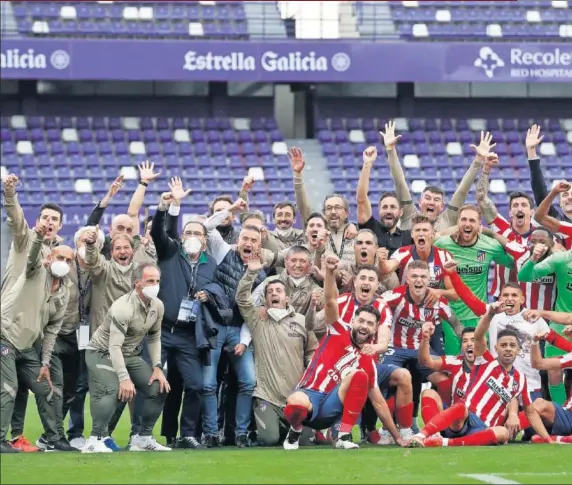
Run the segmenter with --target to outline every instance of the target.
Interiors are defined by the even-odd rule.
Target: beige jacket
[[[92,244],[86,244],[86,262],[89,273],[92,279],[92,285],[90,331],[91,335],[104,321],[108,311],[113,303],[119,298],[132,290],[132,275],[136,264],[132,261],[130,265],[126,267],[121,266],[112,260],[106,260],[104,256],[100,253],[96,245]]]
[[[12,286],[2,296],[2,302],[0,332],[0,337],[8,341],[18,350],[25,350],[31,348],[38,339],[42,337],[42,364],[49,364],[57,335],[61,328],[63,319],[69,300],[69,292],[65,277],[57,290],[52,292],[53,277],[48,269],[44,268],[42,253],[44,242],[44,237],[35,233],[27,257],[27,263],[21,275]]]
[[[296,313],[305,315],[309,309],[310,305],[312,292],[320,287],[309,277],[305,277],[297,286],[284,270],[280,275],[266,278],[252,293],[252,297],[258,307],[265,305],[265,291],[266,287],[271,281],[280,280],[286,285],[287,293],[291,305]]]
[[[80,317],[79,306],[80,294],[78,284],[78,268],[79,268],[79,278],[82,286],[82,290],[87,290],[83,301],[85,313],[85,317],[88,318],[89,310],[91,303],[92,289],[89,271],[79,267],[75,261],[71,269],[67,283],[69,294],[69,302],[67,306],[60,334],[67,335],[73,333],[77,328],[80,323]]]
[[[132,291],[117,299],[112,305],[103,322],[94,333],[86,349],[99,351],[108,354],[120,381],[129,379],[129,374],[126,368],[124,358],[139,354],[142,340],[147,335],[147,342],[150,359],[153,367],[161,367],[161,324],[164,312],[163,303],[158,299],[152,299],[147,306],[142,302],[136,291]]]
[[[252,334],[255,360],[257,384],[253,396],[262,399],[280,407],[285,406],[287,397],[292,393],[301,378],[306,367],[310,361],[318,344],[314,333],[306,330],[304,316],[295,312],[291,306],[287,315],[278,321],[269,316],[268,320],[262,321],[259,316],[258,311],[251,294],[252,286],[258,273],[247,271],[238,284],[236,300],[241,313]]]
[[[1,286],[1,292],[2,296],[10,289],[24,272],[26,267],[28,254],[33,240],[35,232],[29,228],[22,209],[19,203],[16,195],[12,196],[4,194],[4,207],[7,214],[7,224],[12,233],[12,243],[6,265],[6,271]],[[50,253],[52,248],[61,243],[62,239],[58,236],[55,240],[44,240],[42,248],[42,258],[47,257]]]

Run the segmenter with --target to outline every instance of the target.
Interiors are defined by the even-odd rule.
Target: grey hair
[[[92,231],[96,229],[96,226],[84,226],[77,230],[74,236],[74,244],[76,247],[80,239],[84,233],[88,231]],[[103,231],[99,228],[96,243],[96,247],[100,250],[102,249],[105,241],[105,236]]]
[[[347,199],[344,195],[333,193],[334,194],[329,194],[324,198],[322,211],[325,213],[326,203],[328,199],[336,197],[342,199],[344,207],[347,212],[349,212],[349,203]]]
[[[286,259],[287,260],[292,256],[295,254],[303,253],[304,254],[310,259],[311,259],[311,254],[309,250],[305,247],[303,246],[297,245],[289,248],[286,254],[285,260]]]
[[[261,221],[264,225],[266,222],[266,218],[263,212],[259,210],[251,210],[253,211],[248,211],[241,214],[240,219],[241,224],[243,224],[245,220],[252,219],[257,219]]]
[[[376,245],[378,245],[378,240],[376,235],[371,229],[365,228],[364,229],[360,229],[357,234],[359,237],[359,234],[363,233],[367,233],[371,235],[372,235],[373,238]]]
[[[135,264],[134,267],[132,274],[132,286],[134,286],[136,280],[141,280],[144,272],[147,268],[151,267],[156,268],[160,275],[162,273],[161,272],[159,268],[156,264],[152,263],[144,263],[140,264]]]

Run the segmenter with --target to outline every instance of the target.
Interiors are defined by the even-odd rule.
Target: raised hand
[[[432,335],[434,334],[435,329],[435,325],[431,322],[427,322],[423,324],[422,329],[422,338],[426,340],[430,340]]]
[[[326,229],[319,229],[318,232],[316,240],[316,248],[320,250],[324,249],[327,243],[328,239],[330,235],[329,231]]]
[[[154,165],[156,164],[146,161],[138,165],[140,173],[140,178],[141,182],[148,183],[155,179],[159,176],[161,172],[154,172]]]
[[[385,131],[380,131],[380,134],[383,140],[386,149],[393,149],[396,143],[401,137],[401,135],[395,136],[395,121],[390,121],[385,124]]]
[[[7,176],[4,180],[4,191],[13,194],[16,192],[16,187],[19,181],[18,177],[14,174],[12,173]]]
[[[354,223],[349,223],[347,227],[344,234],[344,238],[352,240],[353,239],[357,236],[358,232],[358,230]]]
[[[337,269],[340,262],[340,260],[337,256],[332,254],[327,254],[324,259],[324,263],[327,269],[333,271]]]
[[[562,193],[567,191],[570,190],[571,184],[570,182],[564,181],[560,181],[556,183],[552,189],[553,193]]]
[[[488,153],[484,160],[486,165],[492,168],[494,166],[500,165],[499,164],[499,158],[497,154],[492,152]]]
[[[180,177],[173,177],[169,185],[170,191],[172,196],[175,201],[179,202],[187,196],[188,196],[191,191],[191,189],[184,190],[183,185]]]
[[[373,164],[377,158],[377,149],[375,146],[371,146],[365,149],[363,153],[363,160],[364,164],[366,164],[373,165]]]
[[[448,273],[453,273],[457,271],[457,262],[453,259],[448,259],[443,265],[443,269]]]
[[[98,235],[99,229],[99,225],[95,225],[95,229],[91,229],[87,231],[86,230],[85,239],[85,243],[91,245],[96,243]]]
[[[378,261],[384,261],[388,260],[389,256],[389,252],[387,248],[383,247],[382,248],[378,248],[376,251],[376,254]]]
[[[298,173],[302,173],[305,166],[302,149],[294,147],[288,151],[288,155],[290,160],[291,167],[293,172]]]
[[[242,183],[241,192],[250,192],[252,189],[255,182],[255,180],[253,176],[247,176],[249,175],[245,176]]]
[[[257,252],[253,252],[250,256],[248,260],[248,269],[249,271],[258,272],[263,269],[263,264],[261,260],[261,255]]]
[[[36,224],[34,228],[35,232],[40,236],[43,237],[47,234],[48,226],[47,222],[41,219],[38,219]]]
[[[124,176],[123,175],[119,175],[113,182],[109,188],[107,194],[107,198],[110,199],[114,197],[122,187],[123,185]]]
[[[502,304],[499,300],[488,305],[487,306],[487,313],[489,316],[493,316],[504,311],[503,308]]]
[[[323,289],[319,288],[318,288],[314,290],[313,291],[311,295],[311,305],[314,309],[315,308],[319,305],[323,298]]]
[[[229,211],[233,213],[237,212],[241,212],[245,210],[246,210],[247,204],[245,200],[241,198],[239,198],[229,207]]]
[[[173,196],[171,192],[165,192],[161,194],[160,200],[160,204],[165,206],[169,206],[173,201]]]
[[[536,147],[543,141],[544,135],[540,136],[540,126],[535,124],[529,129],[528,128],[527,135],[525,141],[525,145],[527,149],[531,149]]]
[[[492,136],[489,132],[485,132],[481,131],[480,144],[477,146],[473,144],[469,146],[476,152],[477,157],[484,161],[489,153],[490,153],[492,148],[496,146],[496,142],[494,145],[492,142]]]
[[[525,310],[522,315],[524,319],[532,323],[536,322],[537,320],[541,318],[541,314],[539,310]]]

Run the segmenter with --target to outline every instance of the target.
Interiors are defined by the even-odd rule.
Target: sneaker
[[[236,437],[236,448],[244,448],[248,447],[248,443],[247,436],[245,435],[240,435]]]
[[[146,436],[134,435],[129,450],[131,452],[161,451],[161,452],[172,451],[172,449],[168,447],[164,446],[160,444],[151,436]]]
[[[204,445],[208,448],[216,448],[221,446],[221,444],[218,436],[216,435],[205,435],[204,440]]]
[[[258,439],[258,436],[256,431],[251,431],[250,433],[249,431],[247,442],[248,440],[248,447],[258,447],[262,445]]]
[[[114,452],[121,451],[121,449],[116,443],[112,437],[108,436],[108,437],[103,438],[105,446],[107,446],[110,450]]]
[[[414,434],[412,428],[401,428],[400,430],[400,434],[404,441],[405,440],[406,441],[410,439],[413,435]]]
[[[383,429],[380,434],[378,431],[370,433],[368,441],[373,444],[385,446],[388,445],[394,445],[395,442],[393,437],[387,430]],[[377,434],[378,439],[375,442],[375,437],[374,433]]]
[[[12,447],[18,449],[22,452],[26,453],[31,452],[36,452],[40,451],[40,448],[31,444],[23,435],[21,435],[15,439],[13,439],[10,443]]]
[[[406,445],[407,448],[423,448],[425,439],[424,435],[420,434],[414,434],[409,440]]]
[[[360,428],[360,443],[367,443],[368,441],[368,437],[371,432],[366,429],[367,428],[361,427]]]
[[[46,447],[45,452],[67,452],[78,451],[72,447],[68,441],[64,438],[60,438],[59,440],[52,442],[48,442]]]
[[[178,447],[178,439],[175,437],[166,437],[166,446],[172,448],[170,449],[174,449]]]
[[[3,440],[1,441],[0,442],[0,454],[16,453],[20,453],[22,451],[18,448],[13,447],[11,443],[7,440]]]
[[[40,450],[45,451],[47,448],[48,443],[47,440],[44,435],[41,435],[36,442],[36,445]]]
[[[176,447],[182,449],[202,449],[205,447],[194,437],[181,437],[176,444]]]
[[[359,447],[358,443],[353,443],[351,439],[351,433],[340,433],[339,436],[334,445],[336,449],[358,449]]]
[[[85,446],[87,442],[87,440],[82,436],[78,437],[76,437],[69,440],[70,446],[78,450],[82,450]]]
[[[283,448],[286,450],[297,450],[299,447],[299,440],[301,435],[301,431],[299,432],[296,431],[291,428],[290,428],[283,444]]]
[[[427,438],[424,442],[424,446],[427,447],[442,447],[444,444],[444,440],[440,435],[438,436],[434,435],[432,436]]]
[[[112,453],[112,450],[108,448],[105,444],[103,437],[90,436],[86,441],[85,445],[81,451],[82,454],[103,453]]]

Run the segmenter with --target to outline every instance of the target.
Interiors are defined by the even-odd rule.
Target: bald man
[[[2,385],[0,389],[0,453],[18,452],[19,448],[6,440],[7,431],[11,421],[19,378],[35,394],[39,413],[45,430],[47,451],[73,451],[66,439],[59,434],[57,419],[57,408],[63,404],[61,390],[52,388],[50,377],[50,360],[57,336],[61,328],[69,298],[69,290],[66,284],[66,279],[74,259],[74,252],[69,246],[56,246],[45,259],[42,255],[44,240],[49,229],[49,222],[39,219],[35,228],[25,268],[15,284],[2,295],[2,302],[0,332],[0,374]],[[41,337],[41,353],[33,346]]]

